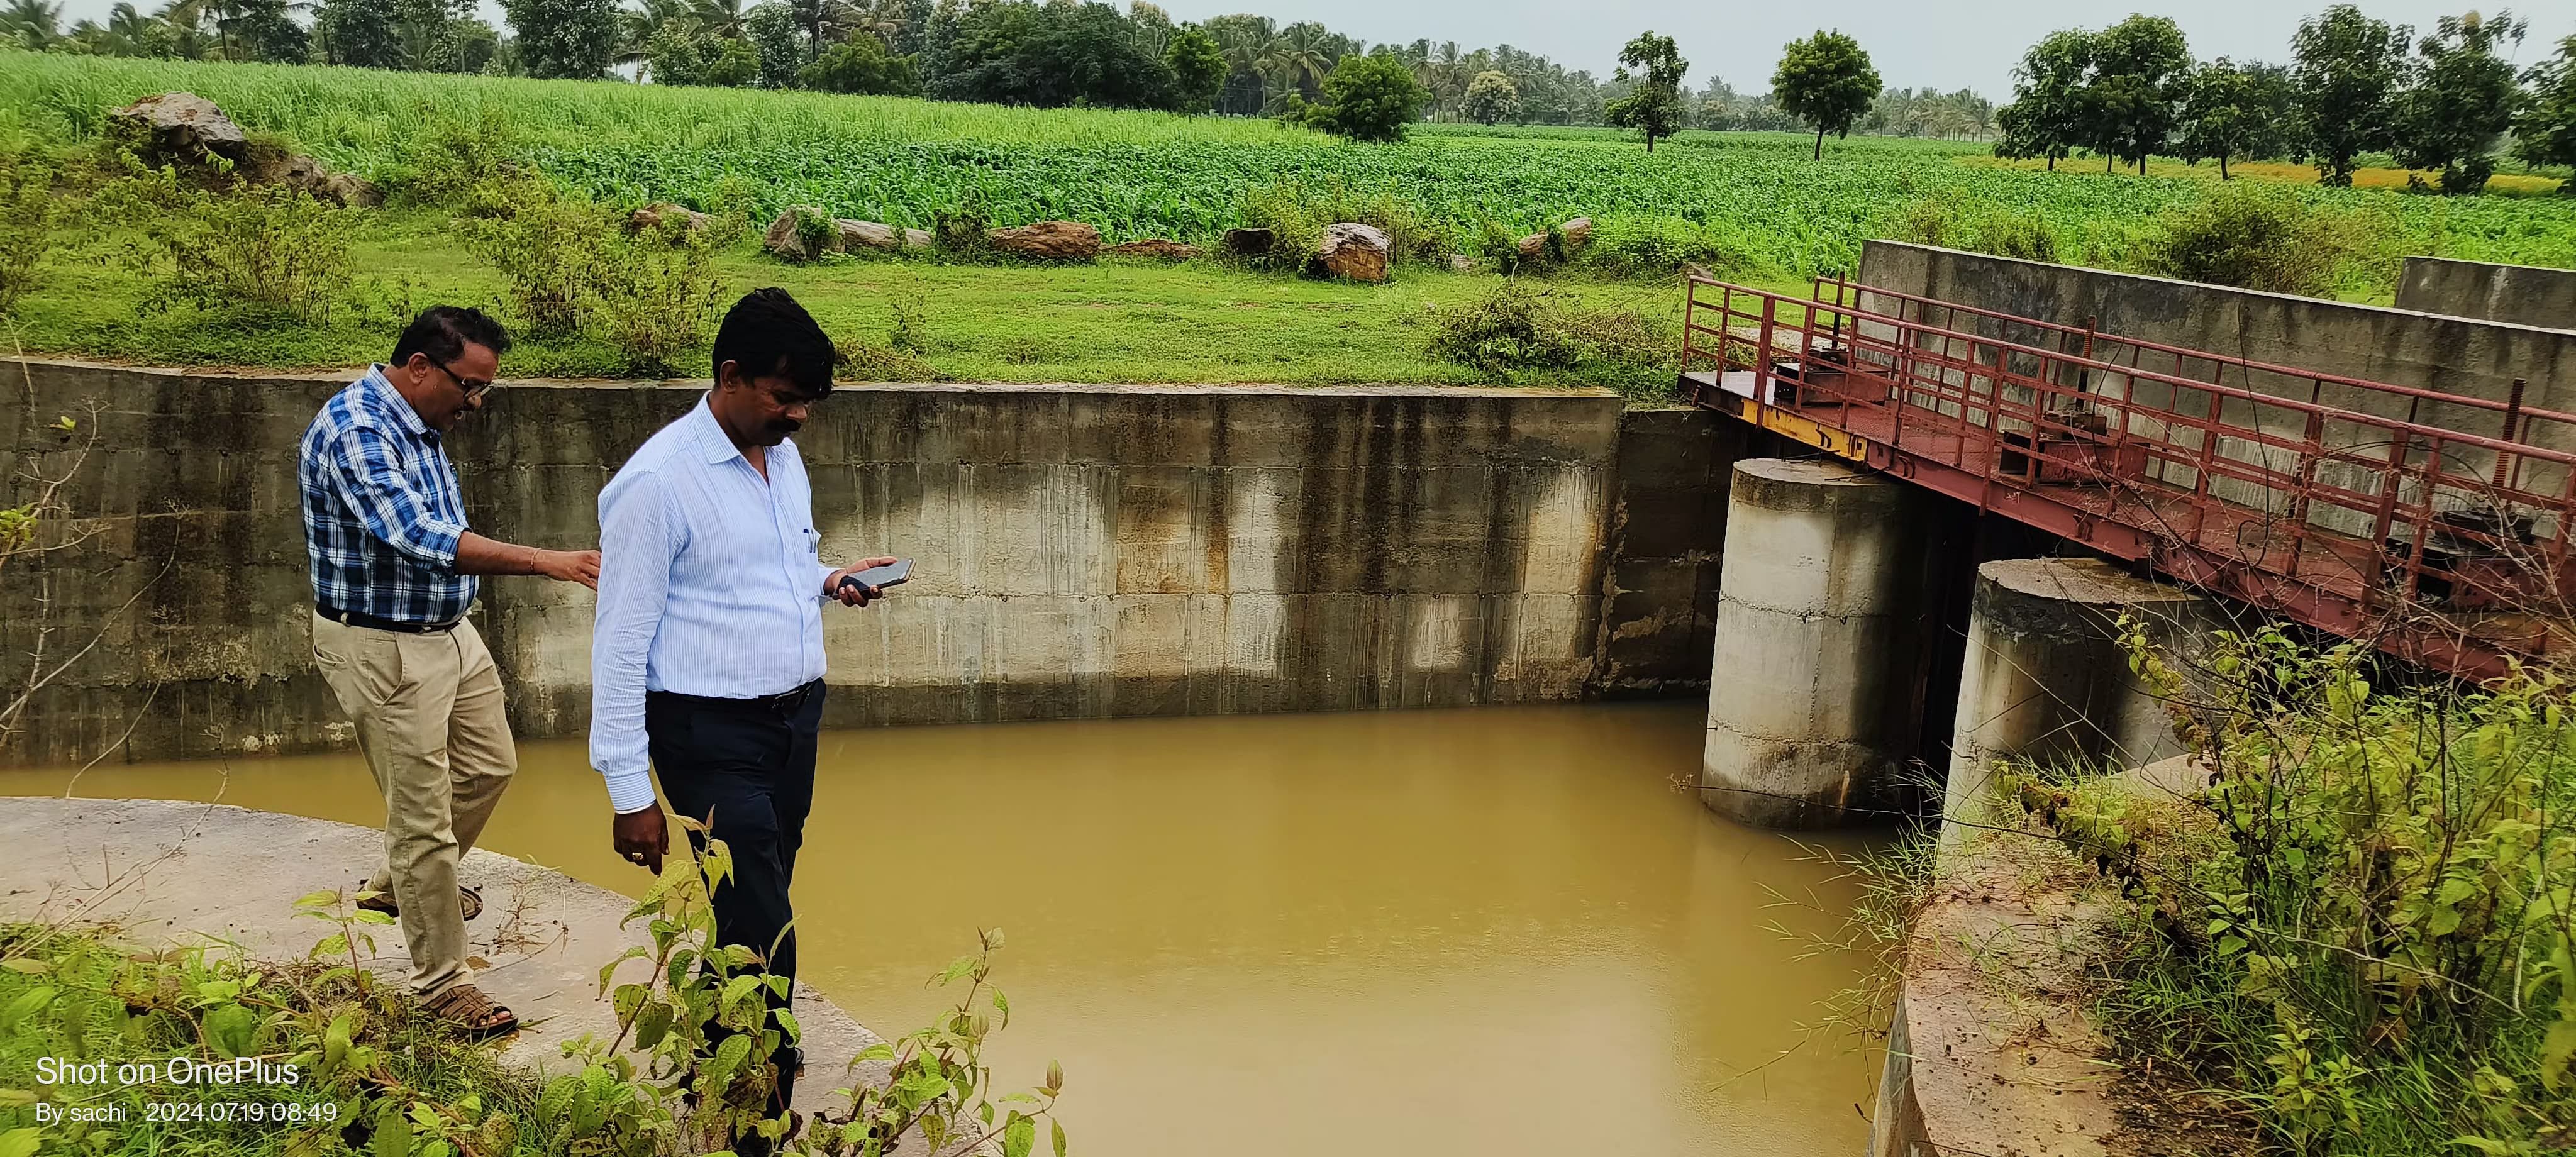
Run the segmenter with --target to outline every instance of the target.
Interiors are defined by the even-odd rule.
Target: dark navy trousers
[[[689,833],[693,851],[703,854],[708,837],[724,841],[732,858],[733,876],[711,896],[719,943],[745,946],[762,955],[768,972],[794,978],[797,960],[790,888],[812,798],[824,684],[817,680],[784,695],[760,699],[715,699],[655,691],[646,696],[646,727],[651,761],[672,812],[707,825],[707,833]],[[797,1056],[781,1048],[778,1108],[791,1097]],[[789,999],[771,994],[772,1007],[785,1007]]]

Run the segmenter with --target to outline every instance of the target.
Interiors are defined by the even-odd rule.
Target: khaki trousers
[[[433,997],[467,979],[467,944],[459,897],[457,864],[479,837],[516,768],[515,746],[505,716],[501,681],[484,641],[469,620],[446,632],[419,634],[351,626],[315,615],[312,626],[314,659],[342,709],[355,725],[357,740],[386,803],[386,863],[367,888],[392,895],[400,909],[400,924],[414,967],[411,987],[423,997]]]

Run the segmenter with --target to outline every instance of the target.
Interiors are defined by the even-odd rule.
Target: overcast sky
[[[1971,87],[1999,101],[2009,96],[2011,66],[2046,31],[2072,26],[2101,27],[2139,11],[2176,18],[2197,56],[2286,60],[2288,40],[2301,18],[2326,8],[2328,0],[1836,0],[1429,0],[1263,0],[1251,9],[1280,20],[1316,19],[1345,34],[1372,41],[1455,40],[1468,49],[1504,42],[1606,77],[1623,42],[1645,28],[1672,36],[1689,62],[1694,87],[1717,75],[1742,91],[1764,91],[1784,44],[1823,28],[1838,28],[1860,40],[1889,86]],[[2511,6],[2532,25],[2517,59],[2526,64],[2546,57],[2560,39],[2576,31],[2576,0],[2544,0]],[[2428,28],[2441,14],[2465,10],[2436,0],[2361,0],[2359,7],[2376,18]],[[1243,0],[1158,0],[1178,20],[1194,20],[1248,9]]]
[[[2301,18],[2324,8],[2327,0],[1804,0],[1445,0],[1159,0],[1175,19],[1190,21],[1249,9],[1286,23],[1311,18],[1370,43],[1457,40],[1465,49],[1507,43],[1607,77],[1623,42],[1645,28],[1674,36],[1691,67],[1693,87],[1720,76],[1743,92],[1764,91],[1784,43],[1822,28],[1839,28],[1861,41],[1889,86],[1971,87],[2000,102],[2009,97],[2011,67],[2025,49],[2047,31],[2071,26],[2102,27],[2138,11],[2172,16],[2181,24],[2196,56],[2285,61],[2288,40]],[[2543,0],[2513,6],[2532,26],[2515,59],[2525,65],[2547,57],[2561,38],[2576,33],[2576,0]],[[2362,0],[2361,7],[2373,17],[2428,28],[2441,14],[2464,10],[2438,0]],[[80,18],[102,19],[114,0],[64,0],[64,24]],[[485,18],[500,22],[498,4],[484,0]],[[150,11],[158,0],[139,0],[137,7]]]

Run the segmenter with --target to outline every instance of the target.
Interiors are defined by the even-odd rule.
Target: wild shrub
[[[1394,261],[1430,261],[1444,256],[1452,248],[1448,232],[1424,215],[1415,205],[1391,194],[1357,192],[1337,176],[1319,183],[1288,177],[1246,190],[1240,199],[1238,216],[1245,227],[1270,229],[1274,236],[1273,247],[1256,261],[1275,268],[1305,271],[1327,225],[1338,223],[1366,224],[1387,233]]]
[[[623,356],[626,373],[664,378],[682,373],[689,354],[705,346],[723,300],[725,284],[714,271],[712,241],[684,229],[665,225],[658,236],[611,236],[603,247],[604,260],[594,273],[594,297],[585,319],[587,332]]]
[[[615,227],[609,211],[587,199],[565,196],[539,180],[502,180],[478,185],[476,204],[494,215],[459,219],[468,250],[499,272],[504,282],[505,314],[520,333],[541,340],[573,336],[597,302],[599,277]]]
[[[2047,222],[2035,213],[1954,197],[1920,197],[1894,209],[1886,228],[1889,235],[1903,241],[2019,259],[2053,263],[2059,260],[2057,238]]]
[[[266,324],[276,320],[323,324],[349,297],[354,281],[348,246],[351,211],[325,204],[302,192],[279,186],[242,187],[231,191],[209,191],[183,182],[172,170],[162,169],[120,183],[100,195],[104,206],[135,223],[141,238],[127,245],[126,261],[155,285],[147,306],[160,309],[183,303],[211,313],[229,313]]]
[[[37,285],[42,260],[53,245],[57,212],[56,179],[53,169],[30,152],[0,148],[0,316],[10,315],[18,302]]]
[[[613,1038],[568,1041],[548,1076],[503,1062],[496,1049],[465,1041],[363,967],[389,917],[354,907],[359,897],[327,890],[302,897],[294,910],[330,929],[302,960],[252,961],[221,947],[143,948],[106,929],[0,923],[0,1088],[0,1152],[144,1153],[166,1138],[136,1126],[151,1101],[189,1112],[188,1153],[556,1154],[639,1157],[749,1149],[818,1157],[909,1151],[1031,1152],[1041,1122],[1061,1153],[1064,1131],[1051,1117],[1064,1075],[1052,1064],[1038,1089],[1003,1094],[984,1058],[989,1037],[1009,1024],[1010,1005],[991,985],[998,930],[930,980],[956,994],[933,1026],[869,1046],[854,1060],[884,1065],[881,1086],[817,1067],[807,1080],[851,1085],[795,1139],[780,1140],[790,1121],[762,1115],[774,1077],[758,1058],[801,1035],[792,1014],[769,1005],[787,981],[756,971],[759,953],[719,942],[707,895],[732,869],[725,843],[710,839],[704,858],[674,862],[625,918],[648,939],[600,969],[599,994],[615,1017]],[[210,1080],[42,1082],[39,1061],[150,1061],[164,1071],[243,1059],[297,1079],[258,1081],[259,1100],[285,1115],[236,1113],[243,1084]],[[38,1104],[121,1106],[125,1122],[39,1121]]]
[[[988,196],[980,186],[968,185],[957,208],[935,210],[932,230],[934,247],[943,255],[955,260],[982,262],[997,260],[1002,255],[989,236],[992,220]],[[821,252],[818,237],[806,239],[808,253]],[[800,216],[799,231],[802,236],[808,223]],[[828,229],[831,223],[827,218],[822,224]]]
[[[1671,274],[1693,264],[1724,276],[1759,271],[1762,263],[1750,250],[1713,228],[1678,217],[1643,215],[1612,215],[1596,223],[1586,260],[1618,272],[1634,274]]]
[[[501,107],[491,104],[470,115],[432,111],[425,107],[417,113],[424,128],[410,137],[380,174],[390,202],[399,205],[456,206],[483,187],[529,174],[521,158],[525,147],[522,129]]]
[[[1427,351],[1434,358],[1468,366],[1506,380],[1519,381],[1552,373],[1629,390],[1666,387],[1675,355],[1670,334],[1634,311],[1589,309],[1570,296],[1536,290],[1516,279],[1509,279],[1480,302],[1437,312]]]
[[[617,353],[623,373],[666,377],[682,371],[687,355],[703,347],[725,287],[714,269],[714,240],[675,223],[630,235],[614,212],[586,199],[559,193],[541,181],[520,180],[507,200],[508,217],[460,220],[469,250],[501,274],[504,286],[503,313],[520,332],[541,342],[588,336]]]
[[[2132,667],[2169,703],[2208,771],[2204,793],[2151,807],[2097,784],[2069,787],[2027,775],[2014,788],[2036,825],[2117,881],[2135,906],[2133,936],[2113,937],[2104,1018],[2121,1047],[2182,1072],[2254,1118],[2282,1151],[2325,1154],[2473,1152],[2524,1155],[2563,1148],[2576,1121],[2576,768],[2576,725],[2567,684],[2548,670],[2522,669],[2482,686],[2392,683],[2361,642],[2314,649],[2270,628],[2222,636],[2209,658],[2187,664],[2131,635]],[[2178,807],[2188,823],[2155,818]]]
[[[2330,296],[2341,281],[2348,265],[2362,256],[2366,247],[2357,221],[2347,215],[2312,206],[2293,193],[2249,189],[2240,183],[2158,216],[2137,243],[2134,262],[2141,272],[2199,282],[2307,296]]]

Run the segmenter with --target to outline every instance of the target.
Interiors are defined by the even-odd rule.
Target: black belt
[[[429,634],[449,631],[463,620],[457,619],[436,623],[427,623],[396,621],[358,612],[340,609],[317,603],[317,611],[321,617],[350,626],[402,633]]]
[[[824,685],[823,679],[816,679],[791,690],[772,695],[740,698],[700,696],[668,691],[649,692],[648,698],[657,698],[688,706],[737,711],[772,711],[782,716],[793,715],[814,695],[819,693]]]

